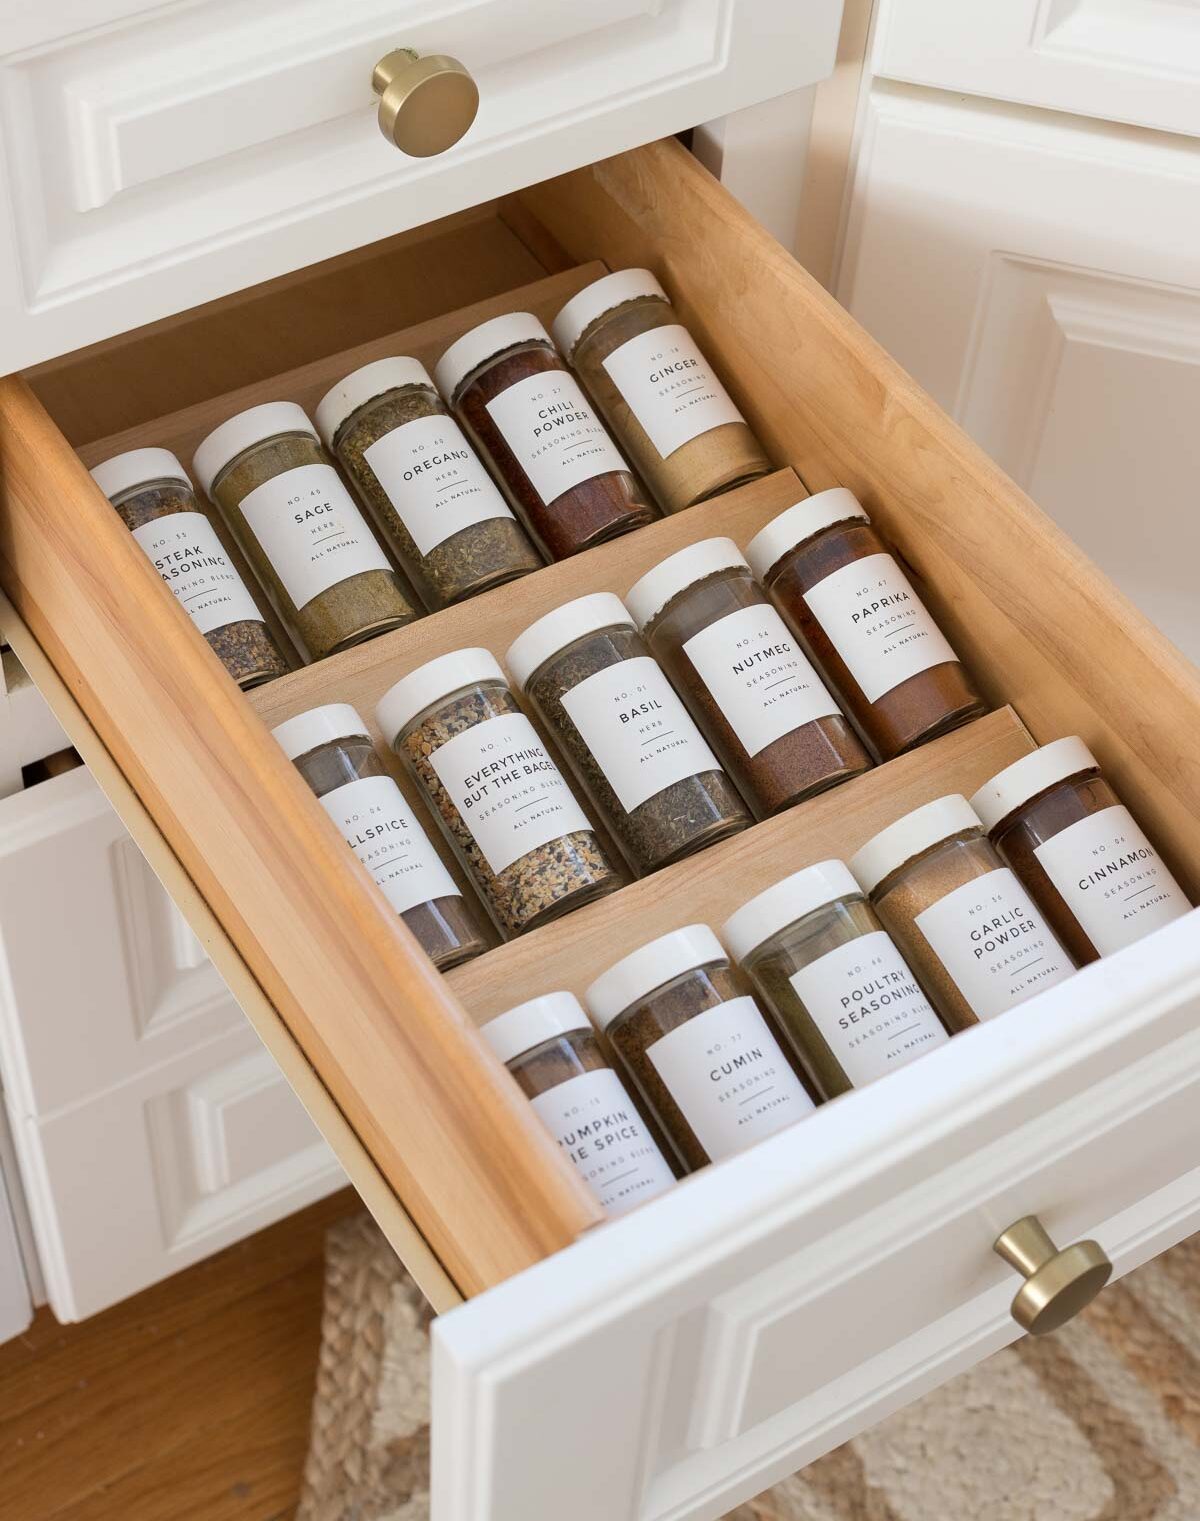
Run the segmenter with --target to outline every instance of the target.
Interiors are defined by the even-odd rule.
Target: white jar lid
[[[749,569],[748,562],[730,538],[710,538],[687,546],[662,561],[639,579],[626,595],[624,601],[640,630],[644,630],[648,623],[681,591],[713,574],[730,569]]]
[[[290,760],[294,760],[323,744],[356,736],[370,736],[367,725],[353,706],[345,703],[335,703],[317,707],[298,714],[272,729],[272,733]]]
[[[966,830],[982,830],[981,821],[963,795],[957,794],[943,797],[914,810],[875,835],[851,859],[848,866],[868,894],[894,870],[932,846]]]
[[[261,404],[234,415],[209,434],[199,445],[193,458],[193,470],[205,493],[210,495],[213,482],[222,469],[245,449],[276,435],[290,433],[304,433],[319,441],[317,430],[302,408],[294,403],[282,401]]]
[[[314,418],[321,437],[327,448],[332,448],[334,437],[342,422],[357,408],[394,388],[413,385],[426,386],[433,390],[433,381],[424,367],[418,360],[408,357],[387,357],[365,365],[351,372],[325,394],[315,409]]]
[[[720,934],[735,958],[740,962],[757,947],[780,931],[821,907],[847,897],[862,897],[862,891],[855,877],[843,861],[831,859],[803,869],[785,878],[751,899],[725,921]]]
[[[621,600],[614,593],[600,592],[577,598],[552,610],[527,628],[510,646],[505,657],[505,663],[521,691],[542,663],[580,637],[614,626],[634,627],[634,619]]]
[[[172,452],[161,448],[144,448],[118,454],[92,468],[90,474],[105,495],[111,499],[133,488],[158,480],[173,480],[191,488],[191,483],[180,461]]]
[[[976,792],[971,799],[971,805],[989,832],[1011,813],[1037,794],[1069,777],[1098,767],[1098,762],[1081,738],[1073,736],[1060,739],[1039,748],[1003,769]]]
[[[835,487],[811,496],[787,509],[768,523],[747,545],[746,557],[756,577],[761,580],[782,556],[827,527],[853,518],[870,522],[869,516],[849,488]]]
[[[688,971],[717,962],[726,963],[729,957],[714,932],[705,924],[693,924],[666,934],[642,946],[613,965],[587,988],[583,999],[602,1032],[621,1013],[657,988]]]
[[[553,321],[552,328],[555,341],[561,352],[569,358],[584,331],[596,318],[630,300],[650,295],[669,300],[665,291],[653,273],[646,269],[626,269],[603,276],[586,287],[566,303]]]
[[[423,664],[394,684],[378,701],[375,712],[378,725],[386,741],[391,744],[413,718],[440,699],[463,688],[487,682],[498,682],[507,685],[504,673],[491,652],[484,648],[469,648],[448,653]]]
[[[503,315],[489,320],[470,330],[449,347],[435,366],[435,377],[439,391],[448,402],[452,400],[459,385],[472,370],[503,350],[517,344],[535,341],[551,344],[550,334],[532,313],[518,312]]]
[[[592,1029],[590,1022],[576,995],[566,991],[557,991],[531,999],[512,1008],[481,1026],[480,1033],[498,1058],[505,1063],[547,1041],[575,1031]]]

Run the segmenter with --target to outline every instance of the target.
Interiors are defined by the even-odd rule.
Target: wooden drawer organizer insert
[[[1194,671],[759,227],[676,144],[664,142],[535,188],[505,203],[398,240],[364,268],[365,253],[346,260],[341,284],[320,268],[49,367],[0,383],[0,467],[7,506],[1,540],[4,587],[157,825],[240,958],[248,1000],[265,996],[460,1292],[472,1295],[566,1244],[599,1219],[597,1209],[471,1026],[537,991],[582,987],[611,960],[656,934],[694,919],[716,924],[751,894],[810,861],[849,854],[880,826],[932,796],[972,789],[1035,742],[1078,731],[1091,743],[1194,893],[1200,882],[1200,779],[1194,754],[1200,727],[1200,686]],[[264,728],[318,702],[351,701],[371,722],[377,696],[406,671],[442,652],[478,643],[502,656],[513,637],[544,611],[589,590],[624,592],[644,570],[684,543],[722,533],[742,544],[805,491],[850,485],[903,553],[920,588],[996,708],[970,725],[440,978],[427,965]],[[531,309],[545,320],[604,267],[654,266],[781,468],[765,479],[242,696],[234,690],[83,470],[114,451],[155,444],[189,461],[199,438],[233,412],[267,399],[293,399],[308,408],[350,368],[389,353],[412,353],[429,365],[464,330],[501,311]],[[352,333],[384,329],[391,311],[414,315],[411,292],[389,301],[383,277],[429,280],[432,308],[450,292],[484,294],[453,311],[331,353],[331,300]],[[381,745],[410,799],[413,791],[394,757]],[[115,424],[97,439],[93,413]],[[270,374],[269,355],[294,365]]]

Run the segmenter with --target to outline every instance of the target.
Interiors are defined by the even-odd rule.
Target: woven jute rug
[[[1026,1338],[731,1514],[731,1521],[1178,1521],[1200,1519],[1200,1239],[1199,1235],[1109,1288],[1079,1321],[1043,1341]],[[428,1516],[428,1313],[418,1292],[366,1215],[335,1226],[328,1239],[323,1333],[310,1448],[298,1521],[425,1521]]]

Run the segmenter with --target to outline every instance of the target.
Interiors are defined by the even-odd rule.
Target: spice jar
[[[288,672],[288,661],[239,573],[231,563],[210,520],[198,504],[180,461],[166,449],[149,448],[126,452],[108,459],[90,472],[160,576],[239,687],[246,690]]]
[[[581,1003],[570,992],[556,992],[527,1001],[481,1026],[480,1034],[516,1080],[539,1117],[610,1216],[619,1215],[670,1187],[676,1178],[618,1076],[609,1065]]]
[[[393,778],[386,772],[358,712],[348,704],[330,704],[302,712],[271,730],[356,855],[437,968],[444,971],[487,949],[487,938]]]
[[[450,841],[506,937],[526,932],[619,887],[623,882],[534,728],[508,689],[499,664],[486,649],[467,649],[444,655],[418,668],[385,692],[376,709],[378,723],[427,796]]]
[[[585,1002],[642,1099],[689,1171],[740,1151],[811,1113],[814,1105],[777,1042],[740,973],[733,969],[717,937],[706,925],[695,924],[657,938],[616,963],[587,988]]]
[[[1100,772],[1099,764],[1080,737],[1067,737],[1041,747],[1005,768],[975,793],[971,802],[999,853],[1025,887],[1076,960],[1082,965],[1118,950],[1189,911],[1192,905],[1146,836]]]
[[[849,866],[949,1030],[956,1031],[1000,1014],[1071,975],[1073,964],[1027,892],[984,837],[980,821],[964,797],[952,794],[918,808],[874,836],[852,858]]]
[[[505,662],[564,754],[591,803],[607,823],[636,873],[644,874],[735,833],[751,822],[743,803],[660,668],[647,651],[624,604],[612,593],[598,593],[569,602],[536,621],[510,647]]]
[[[382,536],[429,610],[437,610],[538,569],[543,562],[417,360],[409,358],[385,358],[354,371],[328,392],[316,408],[315,421],[326,445],[336,457],[372,514]]]
[[[517,512],[549,559],[562,559],[646,523],[657,515],[646,503],[625,462],[575,380],[563,364],[540,322],[528,312],[497,317],[471,330],[448,349],[434,370],[438,387],[500,481]]]
[[[286,401],[256,406],[229,419],[205,438],[194,455],[194,469],[208,496],[217,504],[301,650],[313,661],[413,620],[416,614],[404,594],[395,571],[327,457],[303,409]]]
[[[721,935],[795,1049],[814,1090],[825,1100],[871,1082],[945,1042],[948,1037],[914,975],[870,907],[846,864],[832,859],[801,870],[754,897],[726,921]]]
[[[764,818],[869,768],[871,760],[802,650],[754,581],[747,563],[730,539],[716,538],[695,543],[667,558],[638,581],[625,599],[652,652],[671,680],[757,818]]]
[[[795,505],[770,522],[747,546],[746,556],[754,572],[803,643],[878,761],[890,759],[983,713],[986,709],[954,652],[853,494],[844,488],[832,488]]]
[[[569,301],[552,324],[557,344],[577,370],[608,423],[665,512],[674,512],[768,473],[771,467],[764,451],[687,329],[681,325],[665,291],[650,270],[627,269],[600,278]]]

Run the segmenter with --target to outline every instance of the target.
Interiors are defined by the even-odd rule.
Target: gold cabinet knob
[[[441,153],[459,141],[474,122],[479,102],[479,90],[466,68],[454,58],[444,55],[421,56],[403,47],[388,53],[374,66],[372,87],[379,96],[378,119],[382,134],[406,155],[426,158]]]
[[[1094,1240],[1084,1240],[1059,1250],[1035,1216],[1026,1216],[1011,1226],[995,1240],[994,1251],[1026,1277],[1010,1308],[1016,1321],[1034,1336],[1055,1331],[1086,1307],[1099,1293],[1111,1277],[1112,1265],[1104,1251]]]

